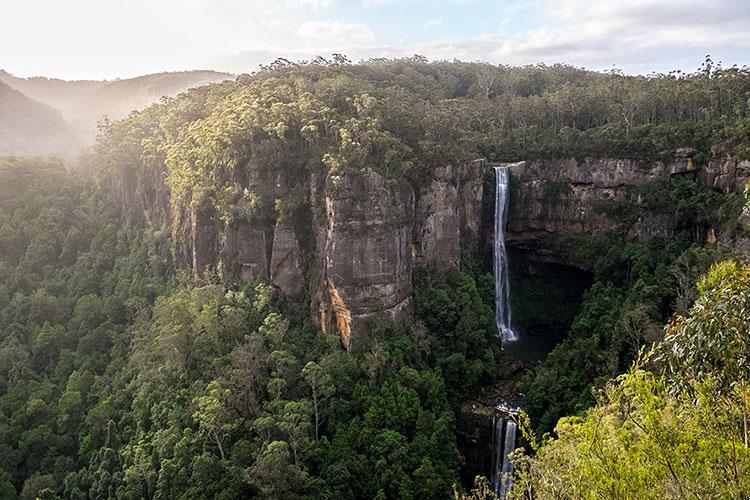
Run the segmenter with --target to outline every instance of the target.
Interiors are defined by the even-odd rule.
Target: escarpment
[[[667,172],[664,164],[656,163],[645,168],[633,160],[619,159],[599,159],[587,158],[580,162],[574,159],[522,162],[509,165],[517,181],[517,194],[512,205],[508,227],[508,240],[539,239],[551,234],[570,235],[601,234],[615,227],[619,223],[608,208],[616,205],[628,206],[637,204],[637,189],[664,177]]]
[[[403,179],[388,178],[374,170],[317,173],[296,177],[263,166],[248,164],[236,170],[225,190],[228,202],[224,213],[220,213],[208,203],[176,213],[175,251],[179,265],[197,274],[219,271],[226,281],[252,282],[260,279],[272,281],[287,296],[309,295],[311,320],[324,331],[338,334],[345,348],[354,350],[371,330],[387,325],[407,323],[412,316],[412,271],[415,265],[425,265],[443,271],[458,264],[462,248],[477,249],[480,230],[484,160],[478,160],[461,165],[448,165],[435,169],[428,180],[416,187]]]
[[[696,152],[686,148],[678,150],[674,160],[667,162],[657,161],[649,163],[631,159],[599,158],[537,160],[506,164],[512,171],[512,197],[506,239],[510,247],[531,252],[537,261],[565,264],[572,264],[570,257],[558,249],[561,239],[586,235],[603,235],[615,229],[625,230],[630,238],[643,242],[655,236],[669,237],[675,233],[677,222],[674,214],[660,210],[661,194],[654,194],[653,188],[679,178],[687,178],[699,184],[723,193],[740,192],[745,188],[750,170],[750,162],[724,156],[715,158],[700,166],[694,164],[692,157]],[[750,258],[750,245],[741,227],[746,219],[750,222],[750,213],[734,221],[722,220],[722,225],[695,222],[701,238],[717,240]],[[723,220],[734,215],[722,214]]]
[[[322,322],[323,330],[337,329],[347,350],[355,345],[367,322],[374,325],[383,320],[404,320],[410,316],[412,288],[412,260],[410,255],[411,229],[414,223],[414,196],[412,188],[404,181],[390,181],[373,171],[357,175],[330,174],[326,180],[326,226],[324,247],[317,250],[323,254],[323,281],[332,312],[333,325]]]
[[[412,269],[425,264],[441,273],[458,264],[462,250],[476,251],[491,248],[492,231],[488,227],[488,201],[493,199],[484,178],[494,171],[484,160],[436,167],[417,186],[401,178],[389,178],[374,169],[331,171],[321,168],[296,177],[284,169],[248,164],[236,170],[224,189],[226,201],[223,213],[208,202],[193,208],[176,209],[175,252],[179,266],[198,274],[217,270],[226,281],[271,280],[286,296],[307,297],[312,322],[327,332],[338,334],[345,348],[357,349],[368,333],[387,324],[403,324],[412,318]],[[615,229],[624,230],[631,239],[645,241],[654,236],[671,236],[676,228],[671,215],[657,209],[658,200],[647,195],[649,188],[685,176],[716,191],[729,192],[745,189],[750,162],[718,157],[701,166],[694,165],[688,153],[679,153],[674,161],[645,163],[630,159],[601,158],[536,160],[510,164],[511,201],[506,236],[509,249],[524,252],[524,260],[530,263],[586,267],[560,248],[560,239],[603,234]],[[705,239],[713,237],[750,257],[750,240],[746,230],[732,231],[717,227],[704,227]],[[750,214],[743,214],[736,223],[750,227]]]

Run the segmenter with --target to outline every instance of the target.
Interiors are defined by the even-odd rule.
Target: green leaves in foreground
[[[558,437],[537,445],[529,435],[536,455],[532,458],[520,454],[516,457],[517,477],[514,495],[522,498],[533,491],[536,498],[746,498],[750,493],[750,449],[747,445],[747,387],[750,320],[747,305],[750,294],[750,267],[725,262],[714,266],[699,284],[700,296],[687,317],[678,316],[666,329],[666,338],[646,359],[653,357],[661,370],[646,371],[642,361],[637,362],[630,371],[609,383],[599,396],[597,404],[580,417],[567,417],[560,419],[555,430]]]

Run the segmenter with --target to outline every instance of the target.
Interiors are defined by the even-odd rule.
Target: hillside
[[[211,71],[187,71],[183,72],[168,72],[106,82],[71,100],[60,107],[65,117],[90,131],[102,117],[106,116],[113,121],[123,118],[133,111],[140,110],[157,101],[164,96],[173,97],[188,89],[233,78],[230,74]]]
[[[58,110],[28,97],[21,92],[12,88],[0,81],[0,154],[9,155],[42,155],[55,154],[66,156],[77,150],[81,143],[79,136]]]
[[[20,78],[0,68],[0,80],[35,100],[42,102],[60,110],[64,110],[68,108],[71,102],[75,102],[81,99],[87,94],[107,84],[107,81],[87,80],[68,81],[60,79],[41,77]]]
[[[0,81],[35,100],[59,111],[57,117],[47,120],[46,127],[65,128],[70,139],[63,141],[52,138],[48,141],[39,142],[33,131],[45,127],[39,123],[33,127],[19,126],[7,143],[23,143],[30,147],[18,149],[2,146],[0,154],[45,154],[54,153],[70,158],[84,145],[90,144],[96,135],[98,122],[105,117],[113,121],[123,118],[133,111],[141,110],[164,96],[173,97],[188,89],[232,78],[230,74],[207,71],[168,72],[110,81],[69,81],[39,77],[18,78],[0,69]],[[59,122],[61,118],[67,121],[64,125]],[[38,148],[33,145],[37,143],[41,144]]]

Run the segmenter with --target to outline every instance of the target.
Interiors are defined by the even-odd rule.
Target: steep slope
[[[111,120],[121,119],[132,111],[142,109],[155,102],[163,96],[175,96],[186,89],[233,78],[230,74],[211,71],[196,71],[166,72],[110,81],[82,80],[65,80],[41,77],[20,78],[0,69],[0,80],[32,98],[61,110],[65,118],[91,128],[95,127],[97,120],[106,115]]]
[[[52,144],[40,143],[39,147],[19,148],[3,148],[0,153],[11,154],[41,154],[54,153],[69,157],[75,156],[82,146],[90,144],[96,135],[98,122],[105,117],[112,121],[122,119],[131,112],[141,110],[164,96],[173,97],[188,89],[233,78],[230,74],[211,71],[168,72],[112,81],[94,81],[90,80],[70,81],[40,77],[18,78],[0,69],[0,81],[34,99],[60,111],[47,127],[60,127],[60,118],[69,122],[64,125],[76,139],[73,143],[66,139],[64,148],[54,140]],[[32,131],[43,127],[39,124],[33,128],[21,127],[13,135],[13,143],[20,142],[33,146],[36,140]]]
[[[43,155],[54,154],[64,156],[69,156],[80,147],[81,141],[79,137],[59,111],[47,105],[34,100],[0,81],[0,155]]]
[[[72,81],[43,77],[20,78],[4,70],[0,70],[0,81],[22,92],[33,99],[64,111],[73,103],[83,98],[91,92],[107,84],[107,81],[87,80],[80,80]]]
[[[172,97],[188,89],[233,78],[230,74],[211,71],[186,71],[184,72],[167,72],[108,82],[91,90],[61,107],[66,117],[90,131],[95,130],[96,123],[106,115],[110,120],[118,120],[127,116],[130,112],[140,110],[157,101],[164,96]]]

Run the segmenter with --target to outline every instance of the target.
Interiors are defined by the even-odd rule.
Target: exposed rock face
[[[702,169],[700,173],[700,180],[705,185],[722,191],[726,193],[737,191],[742,191],[747,183],[750,172],[750,160],[737,161],[734,157],[721,157],[710,160],[707,166]]]
[[[410,252],[414,197],[411,187],[404,182],[394,183],[372,171],[362,175],[329,175],[326,184],[326,207],[327,219],[324,277],[334,317],[334,324],[347,350],[353,348],[361,337],[360,333],[368,328],[368,322],[402,320],[410,317],[412,286],[411,274],[412,262]]]
[[[200,274],[212,268],[216,261],[218,244],[216,230],[216,226],[213,222],[214,215],[212,210],[203,208],[194,210],[190,215],[191,243],[192,250],[191,261],[191,267],[196,273]]]
[[[726,193],[743,191],[750,177],[750,161],[739,161],[730,157],[713,158],[707,165],[698,168],[691,158],[697,151],[687,148],[682,148],[677,151],[674,161],[666,164],[660,162],[644,165],[634,160],[603,158],[587,158],[580,162],[574,159],[523,162],[507,165],[513,173],[511,207],[506,235],[509,246],[533,252],[536,260],[557,263],[570,264],[564,255],[559,255],[550,244],[556,237],[603,234],[622,224],[621,215],[627,212],[631,218],[631,225],[626,228],[633,239],[645,241],[656,235],[668,236],[674,232],[674,223],[669,216],[650,209],[640,195],[641,188],[655,182],[667,180],[671,176],[688,176],[709,187]],[[707,238],[735,249],[739,255],[750,258],[750,239],[744,230],[723,233],[721,228],[710,228]],[[743,229],[743,216],[738,221],[738,228]]]
[[[438,270],[443,271],[458,263],[460,255],[460,207],[458,189],[452,165],[435,169],[431,182],[420,191],[416,209],[413,239],[412,252],[416,262],[434,262]]]
[[[483,160],[456,167],[449,165],[435,170],[433,178],[422,187],[417,197],[410,183],[388,179],[373,170],[330,174],[314,173],[304,179],[290,179],[250,164],[234,173],[228,221],[209,210],[198,210],[187,215],[176,240],[180,264],[198,273],[218,269],[227,280],[238,279],[247,282],[268,278],[286,295],[309,294],[313,320],[324,331],[338,333],[346,349],[355,349],[370,332],[389,323],[409,321],[412,315],[412,267],[425,263],[443,271],[459,263],[461,247],[476,248],[482,207]],[[297,196],[305,191],[310,195],[306,200],[293,199],[305,205],[303,220],[281,219],[277,205],[290,195]]]
[[[460,223],[459,227],[462,242],[470,251],[476,251],[480,241],[482,214],[483,186],[486,164],[485,160],[475,160],[464,167],[459,173],[458,181],[459,191],[459,217]]]
[[[458,264],[462,245],[475,251],[479,240],[479,230],[481,219],[483,180],[485,164],[484,160],[477,160],[468,164],[457,167],[449,165],[435,169],[430,182],[420,190],[415,212],[412,252],[416,264],[431,264],[439,271],[444,271]]]
[[[300,250],[297,237],[293,229],[286,223],[282,221],[277,221],[273,235],[273,241],[270,265],[270,278],[286,295],[296,295],[302,290],[304,282]]]
[[[313,212],[313,231],[316,243],[316,267],[310,288],[317,322],[323,331],[336,331],[347,349],[357,348],[368,333],[379,325],[410,320],[412,312],[412,269],[415,264],[430,264],[443,271],[458,263],[462,246],[477,248],[482,201],[482,184],[485,162],[479,161],[460,167],[448,166],[436,169],[430,182],[420,189],[418,198],[406,182],[389,180],[373,171],[313,177],[310,183],[310,201]]]
[[[508,165],[515,177],[515,196],[512,200],[507,233],[508,240],[521,240],[536,239],[551,235],[561,235],[602,234],[614,228],[618,224],[607,208],[617,205],[631,205],[637,203],[635,188],[644,186],[669,174],[662,163],[655,163],[645,170],[634,160],[600,159],[588,158],[579,164],[575,159],[525,162]]]
[[[482,159],[463,165],[447,165],[436,169],[416,193],[406,182],[390,180],[373,171],[324,174],[322,169],[300,178],[283,178],[284,170],[247,165],[233,173],[229,218],[204,207],[176,214],[176,262],[197,273],[218,269],[226,279],[254,280],[270,279],[287,295],[309,294],[312,320],[325,331],[338,332],[345,347],[356,348],[375,324],[407,319],[411,316],[412,267],[427,264],[442,272],[459,263],[461,249],[479,250],[479,240],[493,238],[483,207],[486,174],[491,171]],[[639,194],[642,187],[673,175],[688,175],[717,190],[728,192],[744,189],[750,173],[750,162],[718,157],[700,169],[691,162],[694,151],[683,148],[669,165],[657,162],[647,166],[633,160],[602,158],[542,160],[511,164],[511,207],[506,235],[509,247],[529,252],[539,262],[573,265],[550,244],[556,237],[606,233],[621,223],[622,210],[628,211],[630,236],[643,241],[657,234],[670,234],[671,222],[649,210]],[[144,194],[123,180],[123,199],[137,200],[144,219],[162,224],[171,216],[166,185]],[[738,220],[740,229],[730,242],[717,228],[715,240],[750,256],[750,213]],[[303,193],[304,219],[279,220],[277,203],[291,193]]]
[[[245,220],[233,220],[228,224],[223,233],[221,255],[221,260],[224,270],[233,276],[239,276],[243,281],[250,282],[260,278],[268,279],[269,275],[268,268],[269,257],[267,253],[267,236],[268,228],[263,225]]]
[[[270,275],[270,262],[274,233],[272,197],[267,194],[274,192],[270,171],[248,164],[244,168],[236,170],[233,181],[233,188],[235,203],[234,217],[222,227],[220,259],[222,269],[226,276],[238,277],[247,282],[251,282],[260,279],[268,279]],[[217,220],[212,220],[214,226],[222,224]],[[252,204],[247,200],[253,200]]]

